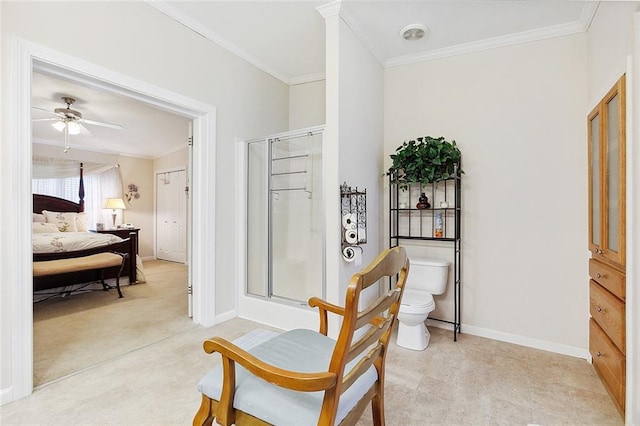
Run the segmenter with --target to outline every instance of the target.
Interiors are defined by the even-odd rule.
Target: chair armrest
[[[273,366],[262,361],[236,345],[222,338],[216,337],[204,341],[204,350],[208,353],[218,352],[222,355],[225,379],[225,383],[229,372],[226,371],[228,360],[239,363],[240,365],[253,374],[271,383],[289,389],[308,392],[325,390],[334,387],[337,381],[337,377],[335,373],[328,372],[306,373],[302,373],[283,369]]]
[[[343,316],[345,312],[344,308],[330,303],[323,300],[317,297],[313,297],[309,299],[308,303],[310,307],[319,307],[320,325],[319,332],[326,336],[328,331],[328,324],[327,311]]]

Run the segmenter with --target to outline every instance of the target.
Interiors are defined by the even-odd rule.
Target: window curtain
[[[110,224],[112,220],[111,211],[103,208],[105,198],[122,198],[123,194],[119,166],[91,163],[83,163],[85,195],[85,211],[87,215],[87,222],[89,229],[95,229],[95,223],[100,222]],[[60,197],[71,201],[78,202],[79,177],[80,163],[73,160],[33,157],[33,166],[32,192],[35,193]]]

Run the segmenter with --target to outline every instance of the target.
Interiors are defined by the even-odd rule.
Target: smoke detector
[[[401,37],[408,41],[413,41],[422,39],[426,35],[428,34],[429,30],[425,25],[419,24],[411,24],[404,27],[400,32]]]

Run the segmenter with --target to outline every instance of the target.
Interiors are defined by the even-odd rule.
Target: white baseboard
[[[521,336],[475,326],[462,324],[461,327],[463,334],[468,334],[523,346],[584,359],[591,363],[592,359],[588,349],[566,345],[554,342]],[[428,320],[426,325],[453,330],[453,325],[437,321],[432,321]]]
[[[238,317],[237,312],[235,309],[219,315],[215,316],[214,324],[218,324],[232,319]]]
[[[9,386],[9,387],[1,389],[0,392],[0,405],[4,405],[5,404],[13,401],[13,386]]]

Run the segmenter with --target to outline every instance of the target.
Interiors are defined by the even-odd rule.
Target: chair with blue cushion
[[[409,260],[402,246],[383,251],[368,267],[353,275],[347,288],[344,308],[314,297],[309,300],[309,306],[319,308],[320,320],[319,332],[303,329],[295,329],[278,335],[247,349],[216,336],[203,342],[206,353],[219,352],[223,362],[204,376],[197,387],[202,394],[202,403],[193,421],[193,425],[210,425],[214,421],[222,426],[239,425],[351,425],[356,423],[371,400],[374,425],[384,425],[384,372],[385,358],[393,324],[396,319],[409,268]],[[384,287],[390,282],[385,277],[394,277],[392,289],[359,311],[362,291],[378,282]],[[343,321],[336,341],[328,337],[328,312],[341,316]]]

